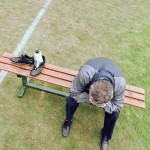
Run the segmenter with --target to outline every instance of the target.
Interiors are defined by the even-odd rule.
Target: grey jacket
[[[110,59],[100,57],[91,60],[87,62],[83,65],[81,66],[79,71],[77,75],[73,81],[71,85],[71,90],[70,88],[71,95],[76,101],[77,103],[81,103],[85,102],[90,103],[89,100],[89,93],[90,85],[96,81],[101,80],[108,80],[113,86],[113,98],[109,101],[104,109],[106,112],[110,113],[118,111],[123,107],[126,83],[125,79],[122,73],[115,63],[110,60]]]

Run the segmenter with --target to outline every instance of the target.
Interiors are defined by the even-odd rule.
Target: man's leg
[[[66,120],[69,126],[71,124],[73,117],[74,114],[79,105],[79,103],[75,103],[77,102],[72,98],[70,97],[72,96],[69,96],[66,101]]]
[[[111,139],[115,125],[116,122],[119,116],[119,113],[121,112],[114,112],[111,114],[110,114],[106,112],[105,113],[105,117],[104,121],[103,134],[107,136],[108,139]]]
[[[70,95],[66,100],[66,117],[65,121],[63,125],[62,131],[62,135],[65,137],[68,136],[70,129],[73,117],[73,116],[79,105],[79,103],[75,103],[77,102],[72,98],[71,97]]]
[[[111,114],[110,114],[106,112],[105,111],[104,125],[102,131],[101,135],[102,133],[101,146],[101,150],[107,150],[108,148],[108,142],[112,137],[113,132],[115,125],[116,122],[119,116],[119,113],[121,112],[114,112]]]

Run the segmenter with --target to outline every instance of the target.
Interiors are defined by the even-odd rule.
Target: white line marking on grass
[[[22,38],[20,42],[17,46],[13,53],[13,54],[18,55],[20,52],[24,47],[28,41],[32,34],[35,29],[39,23],[44,14],[48,8],[52,1],[53,0],[47,0],[44,5],[43,7],[39,12],[37,16],[34,20],[31,25],[27,30]],[[6,76],[7,74],[7,72],[5,71],[1,71],[0,74],[0,85]]]

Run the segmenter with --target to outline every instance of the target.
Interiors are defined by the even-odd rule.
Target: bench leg
[[[27,87],[27,85],[29,82],[28,78],[23,76],[21,77],[22,79],[22,86],[20,91],[18,95],[19,98],[22,98],[24,94]]]
[[[18,77],[22,78],[22,86],[18,95],[19,98],[22,98],[25,93],[26,89],[26,88],[30,88],[38,90],[43,91],[50,93],[55,94],[59,96],[63,96],[67,98],[69,95],[69,93],[63,92],[49,88],[48,88],[41,86],[35,84],[29,83],[30,79],[26,77],[22,76],[17,75],[19,76]]]

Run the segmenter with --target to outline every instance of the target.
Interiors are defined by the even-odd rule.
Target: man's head
[[[105,104],[111,100],[113,96],[113,87],[111,83],[109,81],[105,80],[100,80],[95,82],[91,85],[90,90],[90,94],[89,92],[90,96],[90,99],[92,99],[92,103],[97,104],[95,105]]]

